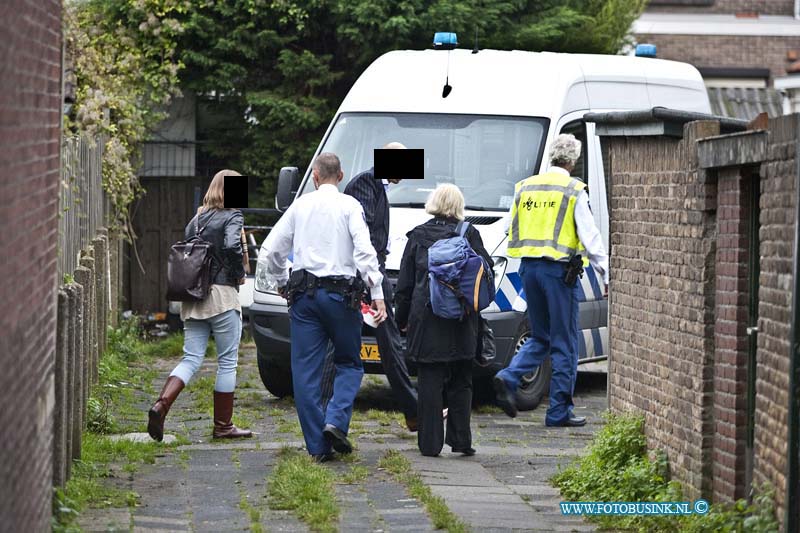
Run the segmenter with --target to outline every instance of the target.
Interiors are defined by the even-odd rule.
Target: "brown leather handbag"
[[[210,290],[211,273],[214,257],[211,243],[202,239],[201,235],[208,223],[199,229],[199,214],[195,218],[195,235],[184,241],[179,241],[172,245],[167,263],[167,300],[171,301],[190,302],[202,301],[207,297]],[[210,222],[213,217],[215,213],[209,218]]]

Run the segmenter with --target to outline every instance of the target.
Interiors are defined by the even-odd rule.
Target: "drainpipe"
[[[797,130],[799,135],[796,141],[796,188],[794,196],[796,203],[795,227],[792,277],[793,275],[790,340],[790,369],[788,427],[788,458],[787,462],[786,511],[784,519],[784,532],[789,533],[800,533],[800,527],[800,308],[800,269],[798,265],[798,259],[800,255],[800,199],[797,194],[800,190],[800,130]],[[800,115],[795,115],[796,124],[800,128]],[[795,5],[800,4],[800,0],[796,0]]]

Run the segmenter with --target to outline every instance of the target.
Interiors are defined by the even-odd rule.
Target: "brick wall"
[[[718,123],[694,123],[687,131],[687,138],[679,141],[665,138],[614,138],[610,144],[612,176],[611,195],[611,282],[613,289],[610,312],[610,332],[609,395],[611,410],[643,412],[649,444],[667,453],[673,474],[683,482],[690,497],[698,497],[710,490],[710,457],[713,438],[711,411],[714,314],[714,294],[713,289],[716,229],[713,213],[716,196],[715,188],[696,167],[695,138],[718,134]]]
[[[652,0],[646,10],[650,12],[691,13],[708,13],[731,14],[747,12],[754,12],[763,15],[780,15],[793,16],[794,8],[794,0],[714,0],[710,2],[703,0],[698,1],[688,0]]]
[[[798,176],[796,160],[800,114],[771,120],[767,132],[749,132],[714,137],[716,122],[696,122],[685,127],[682,141],[666,137],[604,137],[610,151],[611,271],[609,402],[612,410],[644,413],[649,446],[666,451],[674,477],[683,483],[690,498],[709,497],[715,501],[729,501],[748,496],[748,464],[752,464],[752,479],[757,489],[765,482],[776,489],[777,518],[783,520],[785,502],[788,428],[789,348],[793,246]],[[754,419],[754,439],[752,457],[747,450],[748,406],[748,338],[750,290],[750,223],[757,223],[750,209],[751,193],[758,195],[759,259]]]
[[[778,489],[777,500],[781,510],[779,516],[783,517],[785,477],[787,463],[789,366],[789,351],[793,242],[795,226],[795,202],[798,194],[796,168],[798,114],[770,120],[770,133],[769,160],[761,166],[760,234],[761,271],[759,293],[759,327],[757,361],[758,369],[756,386],[755,483],[769,482]]]
[[[713,412],[714,428],[712,485],[714,501],[732,501],[746,496],[746,467],[748,349],[747,339],[749,283],[748,272],[750,216],[749,195],[756,179],[748,169],[733,167],[721,170],[717,176],[717,228],[715,296],[715,323],[714,334],[715,354],[713,370],[714,380]]]
[[[687,62],[697,67],[765,68],[769,68],[773,77],[785,75],[788,64],[786,57],[787,51],[800,49],[800,36],[792,37],[756,36],[748,37],[736,36],[637,34],[635,39],[640,43],[649,43],[657,45],[658,58]]]
[[[0,191],[0,300],[5,305],[0,320],[0,353],[3,359],[3,371],[0,375],[0,400],[5,408],[0,411],[0,426],[4,429],[0,443],[0,525],[7,531],[46,531],[50,526],[52,483],[52,462],[53,359],[55,333],[57,216],[61,111],[61,2],[57,0],[4,0],[0,9],[0,146],[0,165],[3,169]]]

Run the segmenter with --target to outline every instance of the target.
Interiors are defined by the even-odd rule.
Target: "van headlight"
[[[256,266],[255,275],[255,290],[266,293],[277,295],[278,293],[278,287],[277,283],[274,279],[269,279],[267,275],[267,267],[265,258],[260,255],[259,256]]]
[[[505,273],[507,265],[507,260],[505,257],[493,256],[492,259],[494,263],[493,270],[493,274],[496,288],[499,288],[502,279]]]

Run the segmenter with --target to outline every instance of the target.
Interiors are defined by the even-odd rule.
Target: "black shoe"
[[[352,446],[342,431],[336,427],[330,424],[326,424],[323,430],[323,435],[336,451],[342,454],[348,454],[352,452]]]
[[[322,453],[324,454],[311,455],[312,460],[316,463],[321,463],[328,462],[334,460],[335,457],[333,453]]]
[[[474,456],[476,452],[475,448],[469,447],[467,448],[452,448],[452,452],[455,453],[460,453],[465,456]]]
[[[515,418],[517,415],[517,409],[514,396],[509,389],[501,377],[495,376],[493,379],[493,385],[496,395],[496,399],[499,405],[508,417]]]
[[[586,417],[581,417],[572,416],[560,423],[556,424],[545,423],[547,427],[580,427],[586,425]]]

